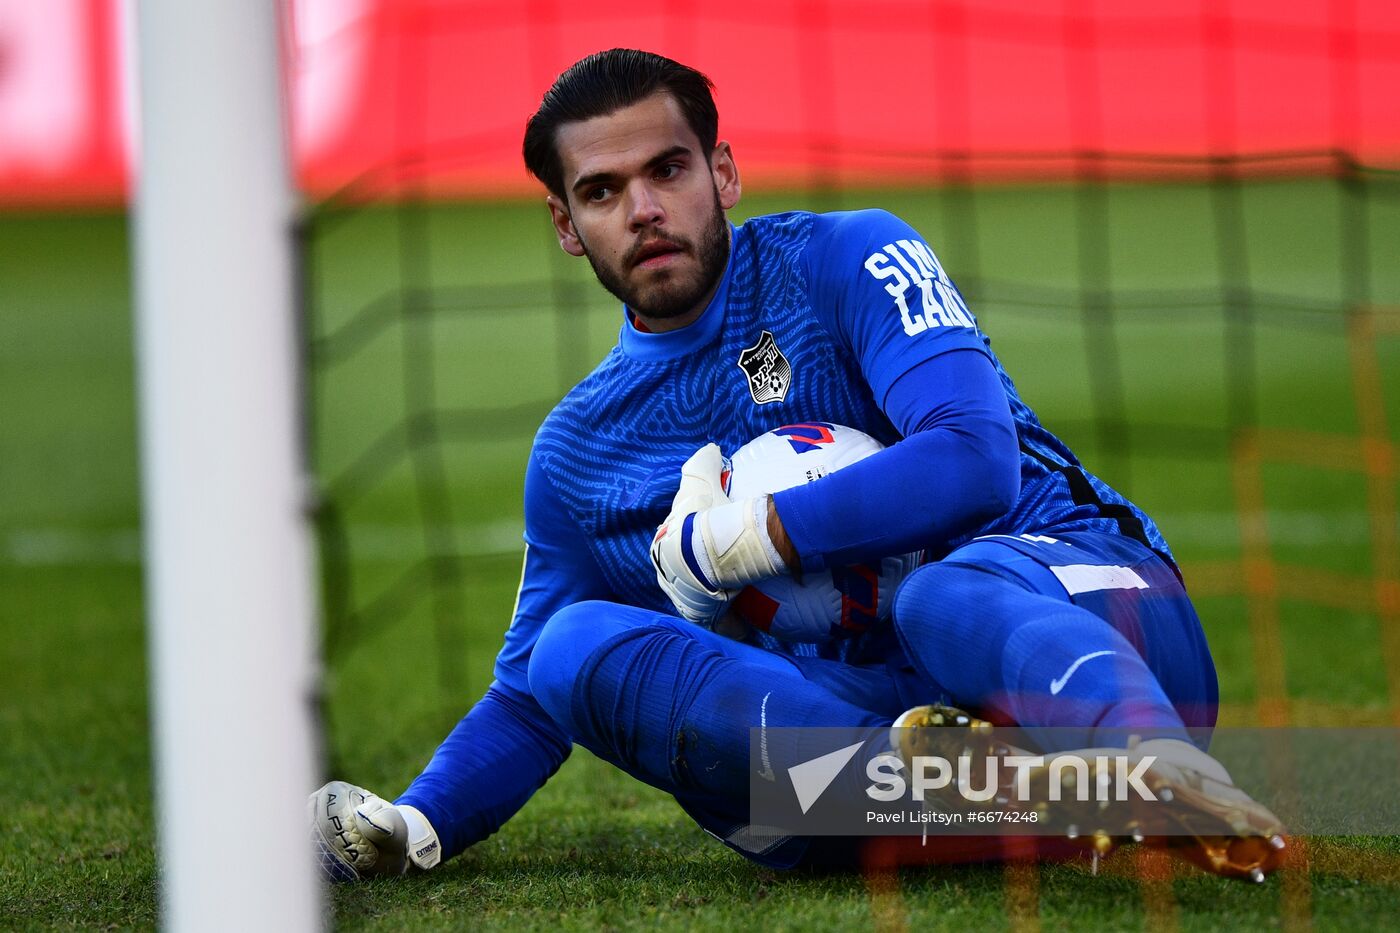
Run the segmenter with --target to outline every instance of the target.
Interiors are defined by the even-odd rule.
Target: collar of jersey
[[[714,341],[719,335],[724,317],[730,280],[734,268],[733,257],[738,246],[739,230],[731,224],[731,248],[725,271],[712,299],[696,321],[682,328],[658,333],[640,332],[631,321],[632,312],[624,306],[624,320],[620,334],[620,345],[624,354],[635,359],[653,361],[676,359],[694,353]]]

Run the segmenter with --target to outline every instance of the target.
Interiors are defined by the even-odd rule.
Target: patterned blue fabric
[[[916,232],[888,212],[862,211],[821,215],[798,212],[754,218],[734,229],[731,261],[713,302],[697,322],[678,331],[647,335],[624,320],[618,346],[553,410],[537,434],[530,467],[539,477],[526,485],[527,540],[531,542],[521,603],[497,666],[497,677],[521,688],[529,650],[540,624],[583,592],[662,612],[671,611],[646,553],[677,489],[680,466],[699,446],[714,440],[727,454],[765,431],[795,422],[819,420],[851,425],[890,445],[900,438],[878,404],[897,379],[922,361],[952,350],[975,348],[992,359],[1007,394],[1021,448],[1021,495],[1008,513],[952,541],[928,541],[933,558],[978,535],[1038,532],[1098,531],[1131,535],[1171,560],[1167,545],[1148,516],[1082,467],[1066,446],[1040,424],[976,327],[951,282]],[[782,399],[764,402],[740,357],[772,342],[791,366]],[[818,645],[785,644],[755,632],[763,647],[800,656],[863,657],[861,639]],[[531,564],[537,544],[573,556]]]

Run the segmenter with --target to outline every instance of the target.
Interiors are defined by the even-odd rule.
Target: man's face
[[[547,199],[561,246],[572,255],[587,257],[602,285],[659,330],[683,326],[699,316],[721,277],[727,257],[729,230],[724,212],[739,201],[739,177],[727,143],[720,143],[708,160],[673,97],[660,92],[636,104],[602,117],[560,125],[555,139],[564,171],[566,202],[552,195]]]

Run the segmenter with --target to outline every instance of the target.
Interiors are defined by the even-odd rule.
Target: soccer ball
[[[867,564],[857,564],[805,575],[801,584],[789,576],[770,578],[745,587],[730,604],[731,611],[746,623],[783,641],[820,642],[857,636],[889,616],[896,586],[918,565],[919,553],[910,553]],[[804,483],[817,481],[884,448],[879,441],[853,428],[828,423],[814,422],[783,426],[759,436],[740,448],[728,461],[721,481],[731,498],[744,498],[774,493]]]

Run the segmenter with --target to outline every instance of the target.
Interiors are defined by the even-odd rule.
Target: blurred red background
[[[1050,176],[1084,170],[1084,159],[1049,157],[1090,151],[1117,154],[1104,171],[1160,173],[1173,165],[1155,157],[1345,150],[1371,165],[1400,163],[1400,4],[1387,0],[1239,0],[1169,4],[1154,0],[706,0],[590,0],[297,0],[286,8],[296,166],[302,189],[321,197],[357,180],[377,195],[407,188],[470,197],[536,192],[517,154],[523,124],[556,74],[583,54],[616,45],[641,47],[671,55],[708,73],[718,86],[723,135],[733,141],[750,182],[781,184],[925,181],[948,177]],[[132,68],[129,0],[0,0],[0,202],[14,206],[121,203],[133,156],[126,89]]]

